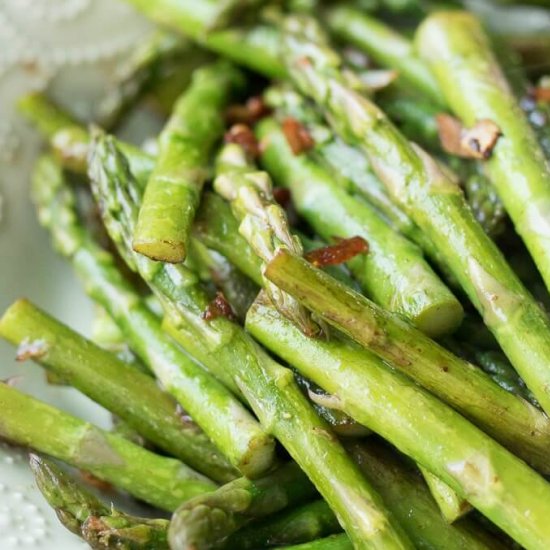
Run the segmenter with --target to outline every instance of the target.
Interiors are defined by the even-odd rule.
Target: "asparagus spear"
[[[304,377],[299,372],[294,372],[294,376],[298,385],[309,399],[313,407],[319,416],[325,420],[331,427],[332,431],[339,437],[346,437],[353,438],[364,437],[372,433],[368,429],[360,425],[343,412],[339,410],[332,408],[332,397],[323,390]]]
[[[523,462],[434,396],[391,368],[366,350],[334,337],[329,341],[307,339],[268,304],[257,301],[247,315],[247,328],[267,347],[290,362],[306,376],[335,396],[335,403],[349,415],[379,434],[442,480],[528,549],[544,548],[549,537],[548,512],[545,508],[550,505],[550,485]],[[299,269],[295,275],[307,285],[315,281]],[[314,295],[314,286],[308,286],[308,293]]]
[[[118,359],[138,370],[143,373],[150,375],[151,373],[147,367],[130,349],[124,338],[124,337],[118,326],[115,322],[101,306],[97,305],[95,311],[91,329],[91,340],[101,348],[106,350],[116,355]]]
[[[290,371],[272,360],[241,328],[222,316],[207,322],[202,314],[207,299],[199,285],[182,277],[182,267],[156,262],[153,269],[146,269],[151,260],[141,257],[138,264],[158,294],[162,295],[166,313],[172,324],[172,334],[184,334],[183,343],[199,353],[199,359],[209,367],[214,363],[218,369],[222,367],[240,389],[264,428],[276,437],[305,472],[336,513],[341,523],[359,548],[368,543],[374,547],[409,548],[408,541],[383,507],[378,496],[364,480],[328,427],[316,414],[298,388]],[[99,199],[116,198],[109,204],[105,203],[104,219],[122,254],[129,261],[129,265],[135,265],[136,257],[131,257],[129,242],[139,205],[139,187],[129,171],[124,158],[116,149],[112,140],[99,137],[95,146],[91,169],[94,181],[94,190]],[[218,532],[211,532],[214,537],[224,536]]]
[[[382,221],[376,219],[376,214],[366,208],[363,212],[343,192],[339,195],[331,184],[329,176],[303,155],[293,155],[281,131],[261,134],[267,144],[263,149],[268,169],[279,179],[279,183],[290,188],[297,210],[311,221],[317,232],[326,237],[337,234],[346,238],[358,234],[368,239],[370,247],[368,259],[356,258],[349,264],[362,283],[386,305],[415,321],[426,332],[439,335],[459,325],[462,315],[460,304],[440,282],[407,241],[400,241]],[[269,261],[278,245],[297,255],[302,255],[302,247],[288,231],[281,209],[273,202],[268,176],[252,167],[242,146],[228,143],[221,151],[218,163],[220,167],[214,185],[217,191],[232,201],[233,212],[242,220],[240,230],[265,261]],[[281,312],[297,323],[305,334],[311,333],[301,310],[289,312],[289,304],[296,303],[271,291],[270,296]],[[444,503],[448,503],[454,492],[436,479],[431,482],[437,495],[436,484],[445,490],[439,499]],[[394,272],[403,266],[414,275],[414,279],[399,275],[393,280]],[[371,281],[388,281],[387,290],[381,284],[369,285]],[[424,288],[415,293],[420,280]],[[398,257],[402,259],[398,266],[393,260]],[[455,513],[446,507],[449,516]],[[456,503],[462,503],[457,496]],[[323,188],[327,191],[323,197]]]
[[[254,520],[265,517],[286,507],[301,503],[315,494],[315,489],[295,463],[288,463],[269,475],[254,481],[244,478],[236,480],[221,487],[206,498],[193,499],[177,510],[172,519],[169,531],[170,546],[174,550],[193,548],[216,548],[221,546],[227,536]],[[238,538],[234,547],[241,547]]]
[[[35,477],[36,484],[46,500],[54,510],[61,523],[71,532],[80,535],[83,523],[91,516],[109,515],[109,509],[97,498],[74,481],[53,462],[34,454],[30,454],[30,466]]]
[[[353,443],[347,447],[366,477],[378,490],[385,501],[401,523],[416,547],[446,550],[494,548],[500,548],[500,544],[473,521],[466,519],[451,525],[445,521],[422,480],[412,468],[373,437],[364,443]],[[268,546],[296,544],[335,533],[340,530],[332,512],[324,501],[317,500],[290,511],[285,511],[239,531],[226,541],[225,548],[253,549]]]
[[[204,195],[195,220],[194,235],[205,245],[226,257],[247,276],[260,287],[264,282],[261,271],[262,261],[254,252],[245,239],[239,232],[239,223],[231,211],[230,205],[218,195],[206,191]],[[129,160],[131,168],[133,163]]]
[[[460,497],[456,492],[425,468],[421,467],[419,468],[428,486],[431,493],[439,508],[440,512],[448,523],[452,523],[468,513],[472,508],[466,499]]]
[[[292,546],[280,547],[284,550],[353,550],[354,546],[346,536],[342,534],[339,534],[320,539],[314,541]]]
[[[261,274],[261,261],[238,232],[238,224],[226,202],[216,195],[205,191],[196,217],[193,232],[194,236],[210,248],[219,252],[230,259],[231,263],[236,266],[260,286],[263,281]],[[88,134],[75,127],[71,127],[55,126],[53,135],[45,135],[50,139],[50,143],[56,155],[66,168],[76,168],[81,172],[86,169],[89,140]],[[154,159],[146,153],[122,141],[117,141],[117,144],[127,157],[132,172],[139,183],[144,185],[154,166]],[[30,107],[26,113],[30,120],[37,123],[43,122],[40,116],[44,110],[39,108],[42,104],[52,107],[47,111],[55,113],[54,105],[50,103],[42,96],[38,96],[32,99],[39,104],[34,108],[30,100]],[[67,167],[67,160],[73,161]],[[335,270],[328,268],[333,274]],[[79,152],[78,156],[72,152]]]
[[[550,361],[550,320],[524,287],[496,246],[473,217],[459,188],[432,158],[417,146],[408,142],[395,128],[375,105],[349,88],[341,74],[339,57],[328,47],[314,21],[291,18],[288,22],[285,44],[286,60],[296,84],[315,99],[330,116],[331,124],[348,140],[358,145],[367,153],[378,176],[383,180],[391,195],[400,204],[440,251],[447,264],[519,373],[545,410],[550,410],[550,371],[547,367]],[[315,37],[316,45],[310,41]]]
[[[273,441],[266,435],[252,416],[230,391],[184,354],[162,330],[158,320],[114,266],[112,257],[93,242],[80,224],[74,209],[74,197],[70,188],[65,186],[58,165],[50,157],[43,157],[38,165],[33,182],[33,197],[38,209],[41,223],[50,230],[55,245],[62,254],[70,258],[85,283],[86,291],[106,309],[119,326],[133,349],[153,371],[164,387],[193,418],[230,462],[240,470],[256,476],[271,465],[273,453]],[[203,406],[206,398],[210,406]]]
[[[431,150],[439,150],[441,147],[436,116],[441,113],[441,107],[427,97],[399,89],[399,86],[391,86],[387,89],[383,89],[376,96],[376,101],[382,109],[396,124],[405,136]]]
[[[271,181],[268,174],[257,169],[249,158],[243,146],[236,143],[227,143],[221,149],[217,158],[214,185],[215,191],[230,202],[233,213],[240,222],[239,231],[245,238],[256,254],[266,263],[270,261],[278,248],[283,247],[300,256],[304,253],[299,238],[291,234],[284,209],[273,198]],[[272,301],[281,312],[299,326],[304,333],[313,336],[319,334],[321,329],[311,318],[310,314],[292,297],[282,292],[269,281],[264,279],[263,283]]]
[[[243,76],[228,64],[219,62],[195,71],[191,85],[178,100],[171,116],[159,138],[160,150],[156,165],[148,181],[133,240],[133,249],[153,259],[176,263],[184,261],[187,252],[189,233],[200,198],[202,187],[207,175],[208,158],[213,145],[223,132],[222,110],[226,105],[233,90],[240,85]]]
[[[455,356],[403,321],[378,307],[367,299],[343,285],[301,259],[290,255],[285,251],[280,251],[266,269],[266,276],[293,295],[305,305],[338,329],[417,382],[481,426],[487,432],[544,473],[549,472],[546,458],[550,442],[550,421],[546,416],[524,400],[500,388],[480,369]],[[324,384],[318,384],[328,391]]]
[[[62,128],[73,126],[77,124],[73,118],[48,99],[43,93],[38,92],[34,92],[29,94],[21,96],[17,103],[17,108],[20,114],[31,121],[35,125],[41,134],[49,138]]]
[[[297,210],[323,238],[329,239],[334,236],[345,237],[360,235],[369,242],[369,255],[355,258],[348,264],[367,295],[379,305],[408,319],[423,332],[435,337],[451,332],[461,323],[463,311],[460,303],[440,281],[414,245],[390,229],[371,207],[354,199],[332,182],[332,176],[305,154],[293,155],[282,131],[273,120],[263,120],[258,129],[258,134],[265,144],[262,154],[262,163],[279,184],[290,189],[293,202]]]
[[[132,5],[154,21],[183,34],[196,41],[201,45],[233,61],[270,78],[285,77],[285,70],[279,58],[280,36],[275,28],[265,25],[258,25],[251,28],[232,28],[212,31],[212,0],[194,0],[194,2],[174,2],[170,0],[158,0],[153,3],[148,0],[126,0]]]
[[[330,29],[340,38],[351,42],[369,54],[379,63],[397,70],[404,84],[417,89],[431,101],[440,106],[444,106],[445,102],[438,83],[424,62],[419,59],[411,42],[383,23],[371,16],[351,6],[342,4],[330,8],[326,15],[326,21]]]
[[[383,23],[350,7],[339,6],[330,11],[327,20],[330,27],[338,36],[351,42],[362,49],[383,65],[388,66],[398,71],[401,77],[388,91],[383,91],[377,99],[380,106],[392,119],[396,120],[401,130],[409,139],[433,149],[439,150],[439,135],[435,117],[448,105],[437,81],[425,63],[418,56],[413,43]],[[502,206],[492,189],[492,185],[484,175],[477,173],[464,179],[466,187],[466,196],[476,216],[489,235],[496,235],[503,218]],[[410,86],[423,94],[424,98],[412,98],[405,88]],[[462,169],[468,169],[475,165],[461,161]],[[485,200],[492,194],[492,201]],[[484,204],[479,204],[480,200],[484,200]]]
[[[204,434],[192,427],[186,428],[176,410],[176,403],[166,394],[160,390],[151,377],[122,362],[110,353],[101,349],[25,300],[19,300],[7,309],[0,321],[0,336],[19,346],[24,358],[25,353],[51,371],[124,420],[148,440],[216,481],[226,482],[236,477],[236,471],[225,460]],[[38,343],[38,351],[34,355],[29,350]]]
[[[35,126],[48,141],[56,158],[65,168],[80,173],[86,173],[88,151],[90,138],[87,130],[50,100],[43,93],[32,93],[21,98],[18,103],[18,110],[25,118]],[[132,171],[141,178],[147,179],[154,167],[154,158],[138,148],[125,142],[120,142],[120,147],[132,160]]]
[[[90,472],[95,476],[127,491],[138,498],[162,509],[172,511],[184,501],[196,495],[216,489],[214,483],[177,460],[157,455],[119,436],[105,431],[22,393],[6,384],[0,383],[0,402],[3,413],[0,436],[16,444],[28,446],[40,452],[50,455],[71,465]]]
[[[227,539],[223,547],[229,549],[238,548],[244,550],[303,543],[341,531],[338,521],[328,505],[322,500],[317,500],[289,511],[285,511],[238,531]]]
[[[377,209],[387,222],[394,228],[418,245],[437,265],[448,281],[453,279],[445,265],[440,253],[400,206],[392,201],[384,185],[373,172],[368,160],[362,151],[345,143],[328,128],[324,125],[319,114],[306,104],[305,98],[296,92],[280,88],[271,88],[265,95],[268,104],[277,107],[279,112],[296,118],[312,132],[315,140],[315,145],[311,153],[313,158],[331,170],[333,183],[339,185],[348,193],[366,200]]]
[[[247,311],[254,300],[259,290],[258,286],[231,263],[221,254],[213,250],[208,249],[205,245],[196,239],[191,239],[192,250],[193,249],[200,253],[200,262],[203,268],[207,269],[215,286],[220,289],[239,320],[244,320]]]
[[[550,247],[547,241],[547,206],[550,202],[550,174],[546,159],[534,133],[513,94],[491,50],[489,41],[477,19],[471,14],[458,12],[444,12],[430,16],[418,30],[417,43],[420,52],[432,69],[450,105],[468,127],[480,119],[490,119],[498,125],[502,133],[486,165],[486,169],[518,232],[526,244],[548,287],[550,286]]]
[[[439,548],[447,550],[454,548],[480,549],[485,548],[502,548],[501,544],[477,523],[469,518],[464,518],[451,525],[441,514],[439,503],[434,502],[435,493],[430,493],[412,466],[404,462],[402,457],[398,457],[387,445],[383,445],[374,437],[365,442],[358,442],[348,446],[348,450],[367,478],[376,486],[404,526],[418,548]]]
[[[99,104],[97,111],[97,116],[104,128],[112,128],[120,118],[136,101],[139,97],[176,73],[180,90],[187,86],[192,72],[200,63],[205,61],[206,55],[184,38],[173,33],[162,30],[157,30],[145,41],[136,50],[129,58],[122,67]]]
[[[66,528],[85,539],[92,548],[101,549],[134,550],[154,548],[156,550],[168,549],[167,533],[169,520],[132,517],[105,505],[51,461],[32,454],[29,461],[38,487],[46,500],[54,509],[59,520]]]

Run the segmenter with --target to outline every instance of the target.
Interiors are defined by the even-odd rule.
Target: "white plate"
[[[24,296],[83,334],[89,333],[92,308],[68,263],[53,252],[47,234],[37,223],[34,210],[28,197],[29,175],[40,146],[38,136],[15,115],[14,102],[24,92],[49,85],[53,94],[84,117],[93,112],[94,102],[102,92],[123,57],[149,31],[150,26],[124,4],[109,0],[1,0],[0,5],[0,194],[3,203],[0,221],[0,312],[17,298]],[[27,453],[0,443],[0,549],[71,550],[88,546],[63,528],[36,488],[27,461]],[[15,349],[2,341],[0,345],[0,379],[20,375],[19,388],[75,415],[105,427],[109,425],[109,414],[73,389],[45,385],[43,370],[31,363],[15,364]]]

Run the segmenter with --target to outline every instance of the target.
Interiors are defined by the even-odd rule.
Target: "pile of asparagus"
[[[351,2],[198,0],[128,0],[163,28],[137,50],[100,106],[95,124],[86,126],[39,93],[20,99],[20,111],[43,135],[47,145],[34,170],[31,193],[41,223],[50,233],[55,249],[71,261],[98,310],[90,341],[26,300],[14,302],[0,320],[0,336],[17,346],[17,360],[39,362],[54,383],[73,386],[114,414],[109,432],[20,392],[10,380],[0,384],[0,438],[33,449],[30,463],[40,490],[63,524],[95,548],[201,550],[282,547],[308,549],[441,549],[548,548],[550,541],[550,372],[550,204],[550,88],[532,83],[508,41],[487,32],[474,14],[460,6],[402,0]],[[141,146],[119,139],[120,124],[146,106],[165,119],[163,130]],[[116,488],[151,506],[150,518],[133,517],[105,503]],[[86,473],[84,479],[107,488],[102,501],[58,462]]]

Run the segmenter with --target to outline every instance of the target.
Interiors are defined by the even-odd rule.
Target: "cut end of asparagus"
[[[156,261],[162,261],[170,263],[180,263],[184,261],[186,257],[186,248],[183,242],[168,241],[134,240],[133,243],[133,250]]]
[[[238,467],[243,474],[250,479],[254,479],[265,474],[273,464],[274,460],[275,444],[275,440],[265,434],[261,434],[250,441],[248,452],[243,457]]]
[[[453,333],[460,325],[463,319],[464,312],[462,307],[457,300],[450,300],[446,303],[439,302],[432,307],[426,308],[420,313],[415,320],[415,326],[427,335],[435,339]]]

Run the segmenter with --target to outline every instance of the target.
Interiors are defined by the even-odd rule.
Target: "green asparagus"
[[[309,542],[297,545],[281,547],[284,550],[352,550],[355,548],[346,535],[339,534]]]
[[[36,455],[31,455],[30,464],[38,486],[45,499],[54,509],[61,523],[72,532],[82,537],[94,549],[141,550],[151,549],[160,550],[168,549],[167,533],[169,520],[141,518],[128,515],[106,506],[52,462]]]
[[[184,501],[196,495],[214,490],[215,484],[177,460],[157,455],[114,434],[109,433],[20,392],[4,383],[0,383],[0,402],[4,417],[0,426],[0,437],[17,444],[31,447],[39,452],[50,455],[71,465],[90,472],[95,476],[127,491],[138,498],[162,509],[172,511]]]
[[[459,325],[462,319],[462,308],[459,302],[441,282],[413,244],[393,231],[366,203],[360,203],[333,184],[330,174],[305,154],[293,155],[279,126],[272,120],[262,120],[257,133],[265,144],[262,155],[262,161],[277,183],[290,189],[293,202],[297,210],[323,238],[362,236],[369,242],[369,255],[355,257],[349,264],[351,270],[360,282],[365,293],[381,306],[408,319],[423,332],[435,337],[451,332]]]
[[[224,547],[229,550],[237,547],[243,550],[255,550],[259,548],[303,543],[341,531],[338,521],[325,501],[317,500],[289,511],[285,511],[238,531],[226,540]]]
[[[334,336],[328,341],[307,339],[268,304],[257,301],[247,316],[247,327],[262,343],[299,369],[303,374],[328,391],[343,410],[358,421],[379,434],[438,477],[524,546],[531,549],[544,548],[550,536],[546,507],[550,501],[550,485],[523,462],[430,393],[422,389],[402,374],[396,372],[369,352]],[[301,269],[294,274],[307,286],[309,295],[316,294],[308,284],[314,280],[305,276]],[[294,292],[296,286],[285,285],[287,290]]]
[[[367,478],[376,486],[404,526],[418,548],[439,548],[446,550],[463,548],[474,549],[503,549],[502,545],[495,538],[491,536],[474,520],[465,517],[451,525],[441,514],[440,507],[433,499],[434,494],[429,492],[412,465],[404,463],[403,457],[399,457],[386,446],[372,438],[365,442],[348,445],[348,450]],[[444,489],[439,485],[438,491]]]
[[[342,39],[348,40],[371,55],[377,62],[397,70],[399,75],[398,80],[404,80],[404,85],[408,85],[418,90],[431,101],[440,106],[444,106],[445,102],[438,84],[428,67],[418,57],[411,42],[375,18],[351,6],[337,5],[327,11],[326,21],[330,29]]]
[[[406,464],[373,438],[367,442],[349,444],[348,449],[369,481],[376,486],[383,498],[399,520],[417,548],[426,548],[446,550],[497,548],[501,548],[498,542],[473,521],[467,519],[450,526],[441,516],[439,510],[422,481],[410,465]],[[314,501],[296,509],[284,512],[241,530],[236,533],[226,541],[225,548],[255,549],[265,546],[277,546],[289,544],[296,544],[338,532],[340,529],[328,505],[323,501]]]
[[[254,300],[259,290],[258,286],[231,263],[221,254],[213,250],[208,249],[204,244],[196,239],[191,239],[191,248],[196,251],[196,256],[200,255],[200,262],[203,268],[207,270],[212,281],[216,287],[220,289],[239,320],[243,321],[248,309]]]
[[[87,168],[87,158],[90,138],[87,130],[44,95],[40,93],[32,93],[21,98],[18,103],[18,110],[25,118],[35,126],[48,141],[57,160],[66,168],[79,173],[85,173]],[[125,142],[120,142],[120,147],[128,157],[132,159],[132,171],[141,178],[147,179],[154,167],[155,159],[138,148]]]
[[[377,96],[377,101],[383,110],[393,119],[404,134],[410,139],[430,149],[440,150],[439,135],[436,117],[446,106],[446,100],[439,88],[439,84],[423,61],[418,56],[413,43],[406,38],[370,16],[358,13],[357,9],[348,7],[337,7],[329,13],[328,20],[329,25],[339,37],[350,41],[373,57],[376,61],[397,71],[402,76],[403,82],[398,78],[397,83]],[[476,216],[488,234],[492,235],[497,234],[503,217],[502,206],[487,178],[477,170],[475,176],[463,178],[467,191],[466,196]],[[412,97],[408,89],[409,85],[424,96],[419,98]],[[480,194],[491,197],[491,200],[479,205]],[[472,169],[473,164],[461,161],[461,168]]]
[[[97,246],[82,227],[74,210],[74,197],[70,188],[64,184],[58,165],[49,157],[43,157],[37,167],[33,183],[33,197],[38,209],[41,223],[50,230],[56,248],[70,259],[85,283],[86,291],[106,309],[122,330],[133,349],[151,369],[163,385],[192,417],[230,462],[240,470],[256,476],[270,466],[273,453],[273,441],[266,435],[252,416],[229,390],[183,353],[167,335],[162,331],[158,320],[114,266],[112,256]],[[205,399],[210,404],[204,407]]]
[[[183,346],[193,347],[192,353],[208,366],[214,363],[219,370],[220,364],[238,387],[258,417],[264,429],[275,436],[304,470],[333,509],[352,540],[361,548],[369,543],[372,547],[407,548],[411,545],[384,508],[378,496],[364,480],[339,443],[329,430],[328,425],[318,417],[296,384],[291,372],[274,361],[239,327],[223,316],[207,322],[202,315],[207,299],[200,287],[183,277],[181,267],[162,263],[154,263],[154,270],[149,267],[147,279],[162,297],[172,334],[183,334]],[[96,196],[104,202],[104,219],[123,256],[134,266],[137,259],[142,271],[147,271],[150,259],[131,257],[129,242],[139,205],[139,186],[129,171],[126,161],[109,138],[98,136],[91,164],[91,172]],[[105,200],[111,196],[110,204]]]
[[[400,206],[393,202],[384,185],[373,172],[369,162],[363,152],[345,143],[328,128],[324,125],[319,114],[307,106],[304,97],[293,91],[280,88],[271,88],[266,94],[267,103],[278,108],[279,114],[295,117],[312,132],[315,142],[311,155],[321,164],[329,168],[333,176],[332,181],[354,197],[364,199],[378,210],[384,219],[395,229],[417,244],[437,265],[448,281],[453,279],[445,265],[440,253]]]
[[[227,258],[247,276],[259,286],[263,285],[262,271],[262,261],[254,252],[245,239],[239,232],[239,223],[232,213],[229,204],[218,195],[207,191],[204,195],[195,220],[194,233],[198,240],[208,247],[218,252]]]
[[[110,353],[99,348],[25,300],[19,300],[8,309],[0,320],[0,336],[19,347],[19,356],[23,359],[27,357],[35,360],[60,377],[124,420],[148,440],[218,482],[226,482],[236,477],[238,473],[224,459],[204,434],[194,428],[186,428],[176,410],[176,403],[155,384],[152,378],[119,360]]]
[[[419,467],[433,497],[437,504],[441,513],[447,522],[452,523],[469,512],[472,508],[466,499],[459,496],[456,492],[425,468]]]
[[[440,251],[450,269],[497,339],[513,365],[523,378],[545,410],[550,410],[550,371],[547,367],[550,360],[550,322],[546,314],[523,286],[496,246],[473,217],[459,188],[437,162],[416,145],[408,142],[373,103],[350,88],[342,76],[339,56],[327,46],[315,21],[296,18],[288,18],[285,44],[286,60],[295,82],[303,91],[314,98],[330,117],[330,122],[347,140],[356,144],[366,152],[378,176],[385,184],[394,200],[400,204]]]
[[[316,494],[313,486],[294,463],[289,463],[266,477],[253,481],[243,478],[234,481],[219,488],[207,498],[193,499],[177,510],[170,525],[169,537],[172,550],[182,550],[190,548],[216,548],[224,545],[225,539],[241,527],[256,519],[265,517],[284,508],[300,503]]]
[[[550,419],[524,400],[500,388],[480,369],[457,357],[402,320],[383,310],[365,298],[304,261],[281,250],[267,267],[266,276],[338,329],[414,380],[471,419],[499,441],[544,473],[549,471],[546,458],[550,443]]]
[[[339,437],[346,437],[353,438],[364,437],[370,434],[370,430],[360,425],[343,412],[339,410],[332,408],[332,400],[330,395],[297,372],[295,371],[294,376],[298,385],[309,399],[313,407],[319,416],[325,420],[331,427],[332,431]]]
[[[242,82],[242,75],[229,64],[218,62],[194,72],[191,85],[178,100],[171,116],[159,138],[159,155],[154,169],[148,181],[134,236],[133,246],[136,251],[153,259],[176,263],[184,261],[187,252],[189,234],[204,182],[207,176],[207,164],[212,147],[223,131],[222,114],[231,94]]]
[[[284,209],[273,198],[272,184],[268,174],[257,169],[249,158],[243,146],[236,143],[226,143],[218,154],[214,187],[216,192],[230,202],[233,213],[240,222],[239,230],[256,254],[266,263],[270,261],[278,248],[283,247],[300,256],[304,253],[299,237],[291,234]],[[304,333],[313,336],[320,333],[321,329],[311,318],[310,314],[292,297],[282,292],[269,281],[264,280],[263,284],[273,302],[280,311],[298,325]]]
[[[450,106],[462,119],[465,125],[470,126],[480,119],[489,119],[498,125],[502,133],[490,157],[485,163],[486,169],[519,234],[524,240],[548,287],[550,283],[550,247],[548,243],[547,213],[550,202],[550,173],[545,156],[527,119],[522,111],[491,50],[489,41],[477,19],[471,14],[456,11],[434,14],[427,19],[418,30],[416,43],[420,52],[432,69]],[[512,361],[530,385],[532,380]],[[545,400],[539,391],[537,396],[545,407]]]
[[[163,30],[157,30],[142,44],[136,50],[117,73],[115,80],[99,104],[97,116],[103,128],[112,128],[142,95],[150,91],[177,72],[177,85],[181,86],[180,91],[188,85],[192,71],[206,60],[206,55],[184,38]]]
[[[187,2],[174,2],[170,0],[157,0],[153,3],[147,0],[126,0],[132,5],[154,21],[166,26],[191,38],[206,48],[215,52],[235,62],[269,77],[277,78],[285,76],[285,69],[279,59],[280,35],[276,29],[267,25],[258,25],[251,28],[230,28],[212,31],[212,4],[217,3],[210,0],[195,0],[191,3]]]

